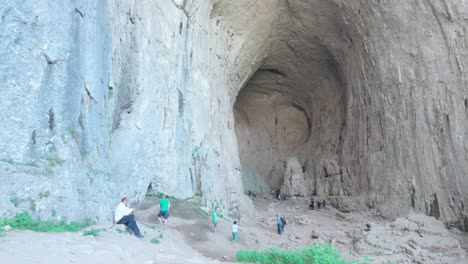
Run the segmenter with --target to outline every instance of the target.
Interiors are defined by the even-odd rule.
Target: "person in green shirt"
[[[160,199],[159,204],[159,212],[158,217],[160,222],[163,227],[164,228],[165,228],[169,214],[169,210],[170,206],[169,196],[166,195],[166,196]]]
[[[215,210],[214,212],[213,210],[212,214],[212,218],[211,218],[213,225],[213,233],[216,233],[218,221],[218,216]]]

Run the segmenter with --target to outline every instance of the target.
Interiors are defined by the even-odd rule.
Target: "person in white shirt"
[[[232,227],[232,235],[234,244],[237,244],[238,236],[238,228],[237,221],[234,221]]]
[[[134,214],[135,209],[129,208],[127,206],[128,202],[128,198],[127,197],[123,197],[120,204],[119,204],[115,210],[114,217],[116,224],[123,224],[128,227],[128,232],[131,233],[135,234],[135,236],[139,238],[143,238],[137,225]]]

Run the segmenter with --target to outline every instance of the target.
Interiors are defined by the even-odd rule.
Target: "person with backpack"
[[[276,218],[277,226],[277,231],[279,235],[282,235],[282,232],[283,228],[280,214],[277,214]]]
[[[287,224],[285,219],[284,215],[280,217],[281,225],[281,233],[284,234],[284,229],[286,224]]]
[[[314,197],[311,197],[309,207],[309,209],[314,210],[315,204]]]

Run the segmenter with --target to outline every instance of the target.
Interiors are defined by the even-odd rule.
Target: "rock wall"
[[[0,52],[3,59],[0,72],[0,79],[3,84],[0,107],[2,127],[0,134],[0,168],[1,174],[0,197],[1,215],[11,215],[25,208],[47,218],[65,216],[71,219],[79,219],[86,216],[109,215],[108,206],[114,192],[110,184],[111,170],[108,161],[110,137],[108,130],[110,115],[107,87],[112,67],[110,54],[111,38],[109,23],[108,3],[104,1],[35,1],[26,3],[22,1],[5,1],[0,4],[1,21],[0,32],[1,37]]]
[[[466,52],[467,6],[463,1],[408,1],[396,4],[389,1],[299,1],[270,2],[282,15],[272,26],[277,32],[267,40],[269,44],[264,61],[252,69],[253,76],[241,90],[235,109],[239,125],[237,131],[241,160],[255,172],[251,174],[266,179],[272,188],[277,188],[286,172],[286,162],[289,157],[297,157],[309,182],[309,193],[322,196],[332,196],[337,205],[349,208],[375,208],[388,217],[404,216],[411,210],[425,213],[466,228],[467,211],[465,207],[468,163],[467,144],[467,106],[466,65],[468,61]],[[296,129],[295,134],[310,135],[306,141],[297,145],[289,143],[284,133],[289,128],[298,128],[293,118],[280,119],[283,106],[295,106],[307,115],[310,129]]]
[[[1,2],[0,52],[4,61],[1,67],[0,78],[5,87],[1,94],[0,167],[1,171],[0,200],[3,215],[10,215],[27,208],[42,217],[66,216],[73,220],[93,215],[110,220],[112,208],[124,194],[138,201],[150,190],[185,197],[200,194],[207,208],[217,203],[234,218],[247,218],[252,215],[250,202],[244,195],[241,171],[250,171],[247,182],[273,188],[280,186],[288,158],[296,157],[302,169],[310,194],[335,196],[336,203],[357,202],[359,208],[374,207],[389,217],[403,216],[411,210],[422,212],[461,226],[468,226],[467,195],[468,150],[467,27],[468,11],[465,1],[414,0],[397,3],[381,0],[356,1],[254,0],[89,1],[83,0],[52,3],[41,0],[33,3]],[[251,177],[264,177],[258,181]]]
[[[232,51],[232,35],[223,23],[214,19],[213,6],[207,1],[66,1],[54,4],[38,0],[34,4],[2,3],[0,9],[2,16],[2,47],[0,51],[5,59],[1,79],[7,87],[2,95],[1,167],[2,171],[1,198],[2,215],[10,216],[19,211],[27,209],[44,218],[63,217],[74,219],[97,216],[110,221],[113,208],[121,196],[128,196],[135,201],[143,199],[150,187],[152,192],[163,192],[183,198],[197,194],[202,196],[207,207],[217,204],[232,217],[245,218],[252,214],[251,202],[243,195],[235,134],[229,132],[233,127],[231,88],[230,79],[233,72],[225,65],[237,54]]]

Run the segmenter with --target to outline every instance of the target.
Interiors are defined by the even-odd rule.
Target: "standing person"
[[[281,218],[280,214],[277,214],[276,218],[277,226],[277,231],[279,235],[282,235],[282,230],[283,230]]]
[[[236,244],[237,244],[238,236],[238,228],[237,221],[234,221],[232,227],[232,231],[233,243]]]
[[[295,194],[292,198],[292,205],[295,206],[296,205],[297,199],[296,195]]]
[[[166,195],[166,196],[160,199],[159,204],[159,212],[158,217],[160,222],[163,227],[164,228],[165,228],[169,214],[169,210],[170,206],[169,196]]]
[[[128,232],[131,234],[133,233],[136,237],[141,238],[139,239],[143,238],[137,225],[134,214],[135,209],[127,207],[128,202],[128,198],[124,196],[121,200],[121,202],[116,208],[114,214],[114,219],[116,222],[116,224],[123,224],[128,228]]]
[[[314,210],[315,204],[314,197],[311,197],[309,207],[309,209]]]
[[[323,200],[322,204],[322,208],[325,209],[327,209],[327,204],[326,200]]]
[[[213,233],[216,233],[218,221],[218,216],[215,210],[212,213],[212,220],[211,218],[213,225]]]
[[[283,214],[280,218],[281,224],[281,233],[284,234],[284,230],[286,223],[287,225],[285,218]]]

